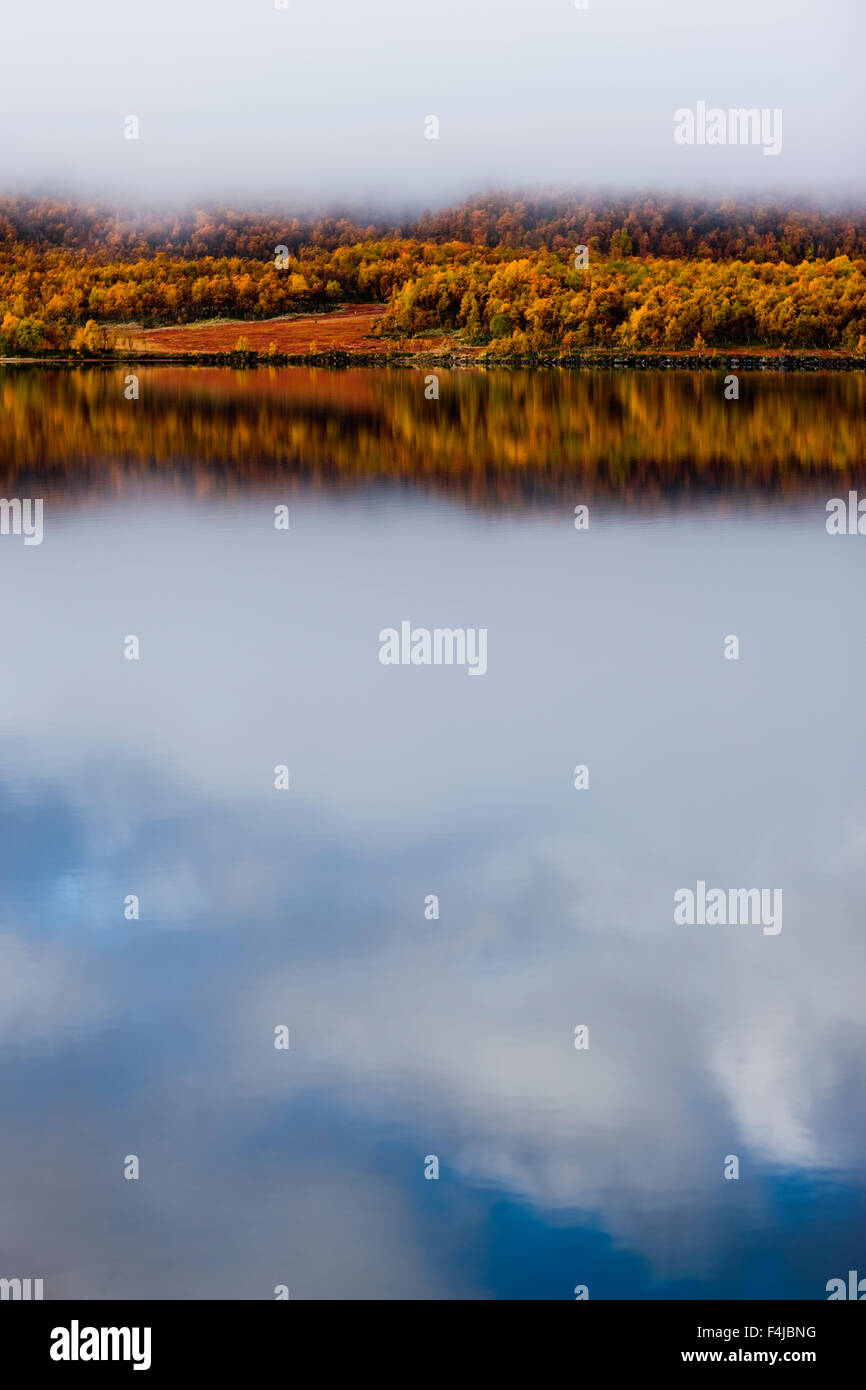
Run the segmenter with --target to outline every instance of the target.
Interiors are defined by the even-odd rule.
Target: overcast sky
[[[119,196],[151,203],[220,197],[237,204],[259,200],[431,206],[494,187],[550,184],[765,194],[782,191],[859,199],[864,165],[866,8],[863,0],[593,0],[584,12],[571,0],[288,0],[284,11],[268,0],[3,0],[0,39],[0,190]],[[674,111],[702,100],[709,106],[780,108],[783,114],[782,152],[774,158],[757,146],[684,146],[674,143]],[[124,121],[131,114],[140,120],[140,139],[124,139]],[[425,139],[425,117],[439,117],[439,140]]]

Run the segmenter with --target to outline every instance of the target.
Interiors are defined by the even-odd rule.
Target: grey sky
[[[78,0],[4,0],[0,29],[0,190],[114,194],[150,203],[217,196],[237,203],[263,198],[433,205],[489,188],[537,184],[655,187],[724,193],[789,191],[860,198],[866,125],[866,88],[862,80],[866,15],[863,0],[591,0],[585,12],[569,0],[295,0],[279,11],[272,0]],[[680,147],[673,141],[674,111],[703,100],[710,106],[782,108],[783,152],[773,159],[756,146]],[[133,113],[141,122],[141,139],[124,139],[124,118]],[[424,139],[424,118],[432,113],[440,120],[440,139]]]

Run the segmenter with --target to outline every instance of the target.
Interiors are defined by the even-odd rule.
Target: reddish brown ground
[[[124,350],[165,353],[212,352],[231,352],[241,337],[245,338],[253,351],[266,352],[273,341],[280,353],[307,354],[313,344],[318,352],[341,350],[374,353],[394,352],[400,345],[394,341],[367,336],[384,311],[383,305],[353,305],[343,307],[332,312],[256,321],[231,320],[223,322],[155,329],[118,329],[117,346]],[[437,348],[445,341],[440,337],[413,341],[413,348]]]
[[[160,354],[231,353],[242,336],[254,352],[266,353],[272,341],[280,353],[301,355],[311,352],[342,351],[381,355],[398,352],[441,352],[458,347],[462,356],[478,357],[483,348],[464,344],[439,334],[403,341],[368,336],[385,311],[383,304],[343,306],[330,312],[284,317],[258,321],[236,320],[153,329],[119,325],[115,330],[115,346],[122,351]],[[696,349],[633,348],[613,347],[588,351],[613,358],[618,356],[661,357],[672,359],[719,355],[727,358],[794,356],[832,359],[840,354],[832,349],[784,350],[755,344],[750,346]]]

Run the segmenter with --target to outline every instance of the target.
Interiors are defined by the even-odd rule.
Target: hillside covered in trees
[[[750,345],[866,353],[866,212],[654,198],[506,197],[502,194],[397,223],[328,216],[303,220],[278,214],[210,209],[139,217],[108,208],[46,199],[0,198],[0,354],[97,353],[110,349],[117,324],[174,325],[215,318],[266,319],[350,302],[386,305],[377,333],[407,339],[441,331],[504,355],[617,348],[662,350]],[[586,247],[585,265],[574,251]]]

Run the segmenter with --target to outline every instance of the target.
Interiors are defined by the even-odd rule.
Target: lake
[[[741,374],[737,401],[714,373],[437,372],[438,399],[427,399],[424,371],[152,367],[129,369],[0,368],[0,454],[5,499],[43,499],[43,540],[0,534],[0,1191],[0,1277],[43,1278],[45,1298],[370,1299],[748,1298],[825,1299],[828,1280],[866,1269],[864,1010],[866,856],[864,536],[827,534],[827,502],[865,484],[866,382],[862,374]],[[486,633],[486,671],[454,661],[382,664],[382,632]],[[724,921],[675,921],[675,894],[747,893],[780,892],[781,914]]]

